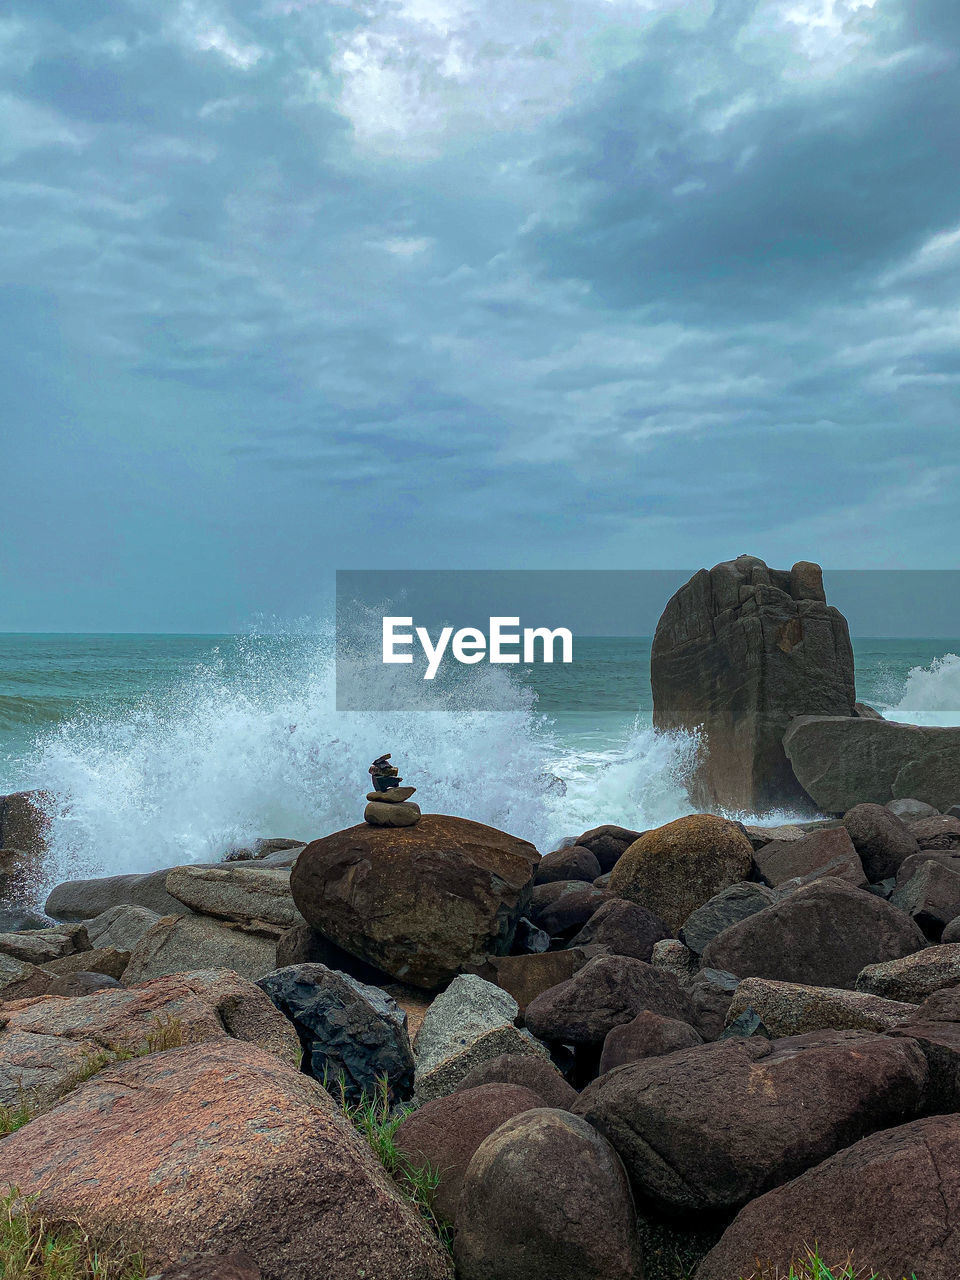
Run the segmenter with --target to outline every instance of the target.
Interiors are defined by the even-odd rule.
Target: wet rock
[[[740,982],[729,1006],[727,1018],[730,1022],[748,1007],[753,1008],[775,1038],[792,1036],[820,1030],[844,1030],[885,1031],[917,1017],[917,1005],[884,999],[870,994],[840,989],[823,988],[751,977]]]
[[[789,881],[812,876],[827,874],[847,880],[856,887],[865,887],[868,878],[848,832],[842,828],[812,832],[797,840],[771,842],[754,854],[754,860],[758,873],[766,884],[775,887],[783,885]]]
[[[571,881],[578,880],[592,883],[601,875],[601,868],[598,860],[590,850],[584,847],[573,846],[545,855],[538,866],[533,882],[538,885],[561,881]]]
[[[545,1100],[527,1087],[502,1083],[487,1083],[471,1088],[462,1088],[452,1094],[429,1102],[404,1118],[395,1133],[395,1144],[402,1157],[415,1169],[430,1168],[439,1176],[431,1204],[434,1212],[445,1221],[453,1223],[468,1164],[481,1143],[502,1124],[520,1113],[545,1106]]]
[[[290,927],[303,921],[290,893],[290,873],[287,869],[234,864],[209,867],[186,866],[175,868],[168,873],[166,883],[167,892],[195,912],[218,919],[244,924],[259,921],[282,927]]]
[[[237,925],[193,914],[177,916],[164,916],[142,936],[130,957],[125,979],[128,984],[143,982],[153,978],[201,967],[231,969],[253,982],[276,968],[276,945],[278,933],[253,932]]]
[[[578,933],[568,943],[569,948],[601,946],[611,953],[631,957],[649,962],[655,945],[660,941],[670,937],[669,930],[661,919],[643,906],[621,899],[614,898],[601,904]]]
[[[600,886],[576,880],[554,882],[534,887],[531,900],[529,914],[533,923],[553,937],[568,938],[583,927],[609,898],[609,893]]]
[[[629,1022],[645,1009],[689,1023],[695,1015],[692,1006],[673,976],[633,958],[617,956],[601,956],[591,961],[573,977],[538,996],[527,1008],[525,1018],[527,1028],[542,1040],[572,1045],[600,1046],[613,1028]]]
[[[824,1263],[838,1273],[852,1253],[856,1267],[885,1276],[921,1276],[926,1280],[953,1280],[960,1272],[960,1116],[952,1115],[918,1120],[865,1137],[788,1184],[759,1197],[743,1210],[699,1267],[696,1280],[725,1280],[741,1276],[754,1280],[758,1258],[766,1268],[764,1275],[787,1274],[792,1258],[806,1258],[810,1241],[815,1240]]]
[[[430,989],[449,981],[462,967],[486,954],[507,954],[518,920],[526,911],[533,874],[540,856],[531,844],[476,822],[428,813],[412,828],[378,828],[365,823],[313,842],[301,854],[290,878],[294,902],[308,923],[348,951],[405,982]]]
[[[579,846],[589,849],[596,857],[604,874],[609,873],[627,847],[644,833],[612,824],[604,824],[582,834],[574,843]]]
[[[634,1280],[640,1270],[634,1206],[623,1168],[607,1142],[580,1118],[556,1109],[529,1110],[502,1125],[479,1146],[466,1171],[456,1219],[455,1252],[457,1275],[465,1280]]]
[[[0,797],[0,848],[20,851],[32,857],[45,853],[49,822],[44,808],[48,798],[42,790],[14,792]]]
[[[498,1083],[524,1086],[540,1096],[547,1106],[566,1110],[570,1108],[578,1096],[577,1092],[565,1079],[559,1070],[544,1056],[532,1054],[503,1054],[479,1064],[464,1077],[457,1090],[466,1089],[489,1083]]]
[[[724,931],[706,946],[701,962],[706,966],[722,969],[743,978],[753,976],[814,986],[853,988],[862,969],[868,964],[901,958],[926,946],[926,939],[910,918],[884,900],[858,890],[842,880],[827,878],[814,882]]]
[[[637,903],[656,913],[671,930],[678,930],[688,916],[722,890],[747,878],[752,867],[753,851],[749,840],[739,825],[711,814],[694,814],[645,833],[624,853],[611,874],[610,887],[614,895]]]
[[[638,1192],[665,1211],[730,1211],[792,1178],[870,1132],[918,1113],[927,1079],[926,1059],[915,1043],[866,1033],[829,1031],[771,1041],[757,1038],[727,1039],[626,1066],[595,1081],[581,1095],[574,1109],[598,1128],[618,1151]]]
[[[742,882],[730,886],[714,896],[688,916],[679,931],[679,939],[693,952],[698,955],[702,953],[710,941],[729,927],[772,904],[778,896],[767,885],[750,882]]]
[[[601,1074],[623,1065],[650,1057],[661,1056],[702,1043],[702,1037],[687,1023],[644,1010],[628,1023],[613,1028],[604,1039],[599,1069]]]
[[[27,908],[4,906],[0,906],[0,933],[10,933],[45,929],[52,926],[54,922],[46,917]]]
[[[338,1099],[342,1096],[353,1104],[365,1095],[373,1097],[382,1086],[390,1103],[406,1100],[414,1093],[414,1061],[408,1034],[406,1015],[385,992],[318,964],[303,964],[274,971],[259,980],[258,985],[295,1027],[304,1052],[304,1068]]]
[[[933,946],[904,957],[865,967],[857,978],[856,989],[893,1000],[920,1003],[936,990],[957,985],[960,981],[960,944],[942,944]]]
[[[856,805],[844,814],[843,824],[860,858],[868,879],[872,882],[878,882],[895,875],[905,859],[918,852],[919,847],[915,837],[899,816],[883,805],[866,803]]]
[[[36,1212],[55,1220],[78,1218],[94,1233],[116,1233],[140,1243],[150,1263],[162,1267],[195,1253],[243,1251],[257,1261],[265,1280],[313,1280],[320,1258],[324,1272],[332,1276],[367,1274],[382,1280],[449,1280],[451,1265],[413,1207],[402,1197],[366,1145],[318,1083],[253,1044],[221,1039],[115,1065],[72,1092],[61,1104],[4,1140],[1,1184],[18,1186],[23,1195],[37,1195]],[[97,996],[76,1003],[88,1008]]]

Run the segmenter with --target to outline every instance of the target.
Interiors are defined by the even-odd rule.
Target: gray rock
[[[276,926],[289,927],[304,922],[294,903],[290,890],[290,872],[284,869],[252,865],[234,864],[211,867],[182,866],[173,869],[167,874],[166,887],[169,894],[195,912],[216,918],[243,923],[262,921]]]
[[[750,882],[741,882],[721,891],[689,916],[679,931],[679,939],[695,954],[701,954],[710,941],[728,927],[770,905],[776,900],[776,893],[766,885]]]
[[[526,1030],[505,1022],[478,1035],[458,1052],[441,1060],[427,1070],[417,1069],[414,1102],[415,1106],[458,1090],[468,1076],[484,1064],[505,1055],[531,1055],[548,1062],[549,1055],[545,1047]]]
[[[917,799],[910,797],[889,801],[885,807],[896,816],[907,823],[913,820],[937,815],[938,811],[935,807]]]
[[[748,1008],[753,1009],[775,1039],[822,1030],[860,1030],[882,1032],[915,1018],[918,1011],[916,1004],[883,999],[868,993],[774,981],[760,978],[747,978],[740,983],[730,1002],[727,1018],[729,1024]]]
[[[189,914],[164,916],[141,937],[132,954],[123,980],[129,986],[157,977],[198,969],[217,969],[232,970],[253,983],[276,968],[277,934],[255,933],[239,926],[202,916]]]
[[[887,804],[890,800],[908,797],[922,800],[941,810],[954,801],[960,768],[960,728],[925,727],[831,715],[800,715],[785,729],[783,747],[799,782],[821,810],[842,815],[859,803]]]
[[[749,839],[754,850],[758,850],[774,841],[782,842],[803,839],[806,833],[801,825],[796,823],[789,823],[769,826],[750,824],[745,824],[743,828]]]
[[[919,1004],[935,991],[960,984],[960,944],[948,943],[930,947],[899,959],[870,965],[864,968],[857,978],[856,989],[887,998]]]
[[[509,992],[473,974],[462,974],[455,978],[446,990],[432,1001],[416,1036],[414,1047],[418,1072],[428,1072],[445,1060],[460,1052],[481,1034],[507,1024],[512,1025],[519,1014],[519,1004]]]
[[[715,1040],[722,1034],[730,1004],[740,982],[736,976],[728,972],[710,968],[703,968],[691,979],[685,983],[684,990],[694,1010],[694,1016],[690,1021],[705,1040]]]
[[[407,1016],[392,998],[379,988],[366,985],[321,964],[303,964],[277,970],[260,979],[257,985],[268,994],[275,1005],[294,1024],[304,1050],[304,1069],[336,1096],[355,1103],[365,1096],[374,1097],[383,1084],[390,1103],[404,1101],[412,1095],[414,1082],[414,1062],[407,1029]]]
[[[384,791],[371,791],[366,794],[367,802],[398,804],[408,801],[416,793],[416,788],[411,786],[401,786],[390,788]]]
[[[655,968],[671,974],[683,985],[696,974],[698,967],[698,957],[690,948],[677,939],[663,939],[654,945],[649,963]]]
[[[103,974],[118,980],[124,976],[130,959],[131,952],[113,947],[103,947],[83,951],[63,956],[45,963],[44,968],[48,973],[63,976],[71,975],[83,971]]]
[[[166,891],[166,880],[170,869],[163,869],[150,873],[115,876],[65,882],[55,887],[47,898],[45,908],[46,914],[60,921],[86,921],[117,905],[132,905],[146,907],[160,914],[187,914],[189,909]]]
[[[121,987],[121,983],[116,979],[102,973],[81,970],[75,973],[66,974],[54,978],[45,994],[52,996],[61,996],[74,998],[85,997],[99,991]]]
[[[722,1041],[732,1039],[756,1037],[768,1040],[774,1038],[761,1017],[753,1007],[748,1004],[736,1015],[728,1018],[727,1024],[718,1039]]]
[[[810,714],[853,716],[855,703],[853,654],[846,622],[840,613],[826,604],[819,567],[802,561],[789,572],[772,570],[756,557],[743,556],[698,573],[671,598],[658,624],[651,653],[654,725],[661,730],[703,731],[707,746],[693,784],[693,800],[698,806],[761,813],[780,806],[811,807],[785,755],[781,741],[793,717]]]
[[[901,864],[920,849],[916,839],[902,820],[885,806],[865,803],[856,805],[844,814],[843,825],[859,856],[870,882],[879,882],[896,874]]]
[[[81,924],[72,924],[41,930],[34,930],[0,935],[0,953],[36,965],[41,965],[79,951],[90,951],[90,942],[86,928]]]
[[[91,944],[96,947],[112,947],[132,952],[141,938],[160,918],[158,913],[148,908],[128,905],[118,905],[87,921],[86,928]]]

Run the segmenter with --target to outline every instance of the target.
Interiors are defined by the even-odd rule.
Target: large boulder
[[[960,943],[944,943],[900,958],[865,966],[856,980],[856,989],[892,1000],[920,1003],[938,989],[960,985]]]
[[[528,904],[532,878],[541,858],[530,843],[482,824],[455,817],[427,813],[413,828],[374,827],[364,823],[313,842],[301,853],[290,877],[294,902],[307,922],[347,950],[404,982],[431,989],[448,981],[467,964],[486,953],[503,954],[509,950],[516,924]]]
[[[820,1030],[848,1030],[885,1031],[916,1018],[919,1010],[916,1004],[884,999],[868,993],[841,989],[817,987],[751,977],[743,980],[736,989],[728,1009],[727,1022],[731,1022],[751,1008],[774,1039]]]
[[[789,881],[821,875],[827,875],[848,880],[856,887],[866,887],[867,879],[864,868],[847,831],[842,827],[834,829],[822,829],[811,832],[799,840],[772,841],[754,853],[754,861],[760,877],[766,884],[774,887],[783,886]]]
[[[0,1003],[35,997],[47,992],[54,978],[45,968],[0,953]]]
[[[437,1182],[430,1206],[439,1217],[451,1224],[454,1220],[466,1170],[479,1145],[502,1124],[516,1115],[546,1105],[545,1099],[527,1087],[503,1083],[484,1083],[429,1102],[403,1119],[395,1132],[394,1142],[402,1158],[414,1169],[429,1168],[436,1176]]]
[[[159,976],[199,968],[231,969],[254,982],[276,968],[276,945],[279,932],[253,929],[199,915],[164,915],[142,936],[131,954],[124,978],[128,984],[143,982]]]
[[[527,1008],[525,1018],[528,1029],[540,1039],[563,1044],[600,1046],[613,1028],[629,1022],[645,1009],[685,1022],[693,1021],[694,1010],[673,976],[637,959],[618,956],[600,956],[591,961],[570,979],[541,994]]]
[[[534,883],[539,885],[560,881],[579,880],[591,883],[601,875],[601,867],[595,855],[586,847],[570,846],[545,855],[536,870]]]
[[[599,1066],[601,1075],[623,1065],[650,1057],[661,1056],[702,1043],[701,1035],[689,1024],[645,1010],[628,1023],[614,1027],[605,1038]]]
[[[481,976],[489,975],[490,979],[514,998],[522,1015],[530,1002],[543,992],[570,978],[587,963],[588,955],[578,948],[492,958],[482,967]]]
[[[589,1085],[574,1108],[607,1136],[622,1158],[638,1192],[666,1211],[729,1211],[793,1177],[870,1132],[916,1116],[927,1080],[926,1059],[915,1042],[862,1033],[829,1031],[778,1040],[737,1038],[703,1045],[619,1068]]]
[[[895,875],[905,859],[918,852],[919,846],[915,837],[903,821],[886,806],[870,803],[856,804],[844,814],[843,825],[860,857],[863,867],[870,882],[879,882]]]
[[[955,797],[960,769],[960,728],[927,727],[828,714],[800,714],[784,732],[783,747],[799,782],[821,811],[841,815],[860,803],[887,804],[892,798],[909,797],[923,800],[939,809],[946,808]]]
[[[148,908],[121,903],[84,922],[92,947],[113,947],[132,953],[143,935],[159,921],[160,915]]]
[[[641,836],[642,832],[629,829],[613,824],[605,824],[585,832],[575,841],[576,845],[590,850],[596,857],[604,874],[609,873],[626,848]]]
[[[656,913],[671,930],[677,930],[691,913],[722,890],[747,878],[751,870],[753,853],[752,845],[740,825],[712,814],[690,815],[645,833],[625,851],[610,874],[610,890],[613,895],[639,904]]]
[[[742,978],[753,976],[823,987],[853,988],[864,966],[910,955],[926,946],[926,938],[910,918],[879,897],[856,889],[844,880],[824,878],[806,886],[724,931],[707,945],[702,958],[704,966],[728,971]]]
[[[954,851],[960,849],[960,818],[950,813],[924,818],[911,823],[910,830],[916,839],[920,850],[943,852]]]
[[[254,1044],[225,1040],[178,1049],[113,1066],[77,1089],[51,1112],[36,1119],[4,1140],[0,1195],[15,1186],[25,1196],[36,1196],[35,1211],[52,1220],[79,1219],[91,1233],[120,1235],[141,1245],[150,1264],[164,1266],[197,1253],[243,1251],[257,1262],[265,1280],[314,1280],[318,1266],[329,1276],[363,1275],[380,1280],[448,1280],[451,1265],[414,1208],[401,1196],[372,1153],[319,1084]]]
[[[762,884],[751,882],[740,882],[730,886],[714,896],[688,916],[679,931],[679,939],[693,952],[698,955],[702,953],[710,941],[731,926],[764,909],[778,899],[772,888]]]
[[[852,1253],[855,1274],[899,1277],[915,1275],[926,1280],[954,1280],[960,1273],[960,1114],[918,1120],[865,1137],[784,1186],[774,1189],[745,1207],[698,1269],[695,1280],[755,1280],[758,1261],[764,1266],[763,1276],[786,1275],[794,1258],[805,1258],[814,1241],[825,1264],[837,1275]]]
[[[287,928],[303,922],[294,904],[290,889],[290,869],[240,864],[229,864],[221,866],[184,866],[175,868],[167,874],[166,889],[169,894],[196,912],[228,921],[247,923],[259,921]]]
[[[567,880],[538,885],[533,889],[529,910],[530,921],[553,938],[568,938],[585,925],[610,897],[609,892],[599,884],[592,884],[577,880]]]
[[[301,1052],[295,1031],[262,991],[230,972],[202,971],[171,975],[132,989],[113,987],[80,997],[23,1000],[0,1007],[0,1105],[10,1105],[23,1096],[42,1104],[56,1100],[82,1073],[107,1065],[117,1054],[142,1053],[194,1042],[223,1041],[231,1038],[249,1041],[298,1066]]]
[[[258,985],[295,1027],[304,1051],[304,1067],[336,1097],[357,1103],[364,1095],[373,1097],[382,1086],[390,1103],[411,1097],[414,1083],[414,1061],[408,1034],[406,1015],[387,993],[318,964],[303,964],[278,970],[260,979]]]
[[[640,1270],[634,1206],[623,1167],[609,1144],[583,1120],[565,1111],[543,1108],[524,1112],[501,1125],[478,1147],[466,1171],[456,1219],[455,1254],[457,1273],[461,1280],[613,1280],[636,1280]]]
[[[650,655],[654,726],[661,730],[702,731],[705,747],[694,781],[694,801],[706,807],[760,813],[776,808],[810,806],[785,756],[781,739],[795,716],[810,714],[849,716],[855,715],[854,662],[847,624],[840,612],[827,605],[819,567],[802,561],[789,571],[771,570],[757,557],[743,556],[697,573],[669,601],[657,627]]]
[[[79,952],[89,952],[91,943],[83,924],[69,924],[48,929],[0,934],[0,954],[37,965],[42,965],[59,958]]]
[[[568,948],[603,947],[613,954],[629,956],[649,963],[655,944],[671,936],[666,924],[651,911],[641,905],[617,898],[604,901],[568,944]]]
[[[927,937],[934,941],[940,940],[946,926],[960,914],[960,870],[954,869],[935,859],[928,859],[922,863],[911,877],[893,892],[890,899],[891,903],[911,916]]]
[[[166,891],[166,882],[169,868],[143,874],[132,874],[64,882],[56,886],[49,894],[44,908],[48,916],[63,921],[84,921],[100,915],[110,908],[122,905],[145,907],[161,916],[169,914],[186,914],[190,909]]]
[[[473,1088],[481,1084],[494,1083],[521,1085],[539,1095],[548,1106],[568,1110],[578,1096],[577,1092],[564,1078],[558,1069],[546,1057],[528,1054],[503,1054],[477,1065],[464,1078],[457,1090]]]

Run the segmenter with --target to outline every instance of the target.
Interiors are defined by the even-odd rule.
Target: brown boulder
[[[915,838],[921,850],[947,851],[960,848],[960,818],[945,814],[925,818],[911,824],[910,831]]]
[[[690,1024],[666,1017],[645,1009],[628,1023],[613,1028],[604,1040],[599,1069],[601,1074],[623,1065],[650,1057],[664,1056],[678,1050],[689,1048],[702,1043],[702,1038]]]
[[[754,853],[754,861],[761,878],[768,885],[776,887],[794,879],[810,876],[818,871],[847,880],[856,887],[866,887],[867,880],[862,863],[847,831],[841,827],[811,832],[799,840],[773,841]]]
[[[794,776],[780,741],[794,716],[811,713],[852,717],[855,703],[853,654],[847,624],[840,613],[826,604],[819,567],[804,561],[789,571],[772,570],[757,557],[744,556],[697,573],[670,599],[657,626],[650,655],[654,726],[661,730],[701,731],[705,747],[693,784],[696,804],[758,814],[783,806],[810,808],[810,802]]]
[[[691,1021],[694,1015],[692,1007],[673,976],[636,959],[618,956],[601,956],[591,961],[570,979],[541,994],[527,1007],[525,1021],[529,1030],[539,1039],[573,1045],[601,1045],[612,1028],[629,1022],[645,1009],[682,1021]]]
[[[765,1268],[763,1276],[786,1275],[793,1257],[806,1257],[808,1248],[815,1241],[825,1264],[838,1273],[852,1252],[856,1274],[897,1277],[916,1275],[924,1280],[955,1280],[960,1273],[960,1115],[921,1119],[864,1138],[788,1184],[767,1193],[744,1208],[698,1269],[695,1280],[756,1280],[758,1260]]]
[[[131,956],[131,952],[111,947],[96,948],[64,956],[48,962],[44,966],[47,971],[58,976],[68,976],[81,971],[99,973],[117,980],[125,976]]]
[[[514,956],[492,957],[480,972],[480,976],[487,977],[488,966],[490,980],[514,997],[522,1015],[530,1002],[545,991],[570,978],[587,963],[588,957],[581,949],[569,949]]]
[[[622,1067],[587,1086],[574,1108],[607,1136],[620,1155],[637,1190],[666,1211],[730,1211],[787,1180],[872,1131],[916,1116],[927,1080],[926,1058],[915,1043],[864,1033],[830,1031],[776,1040],[737,1038],[703,1045]]]
[[[545,1106],[545,1099],[526,1087],[501,1083],[486,1083],[430,1101],[404,1118],[395,1133],[395,1144],[402,1157],[415,1169],[429,1167],[439,1177],[430,1205],[440,1218],[453,1223],[467,1167],[480,1144],[504,1122],[525,1111]]]
[[[849,835],[869,880],[876,883],[895,875],[904,859],[917,852],[919,847],[915,837],[901,819],[884,805],[872,803],[861,803],[848,810],[843,817],[843,827]]]
[[[499,1127],[479,1147],[467,1168],[456,1218],[455,1257],[459,1280],[603,1280],[636,1280],[640,1273],[634,1206],[623,1167],[608,1143],[580,1118],[563,1111],[543,1108],[520,1114]]]
[[[577,1092],[564,1078],[558,1069],[546,1058],[530,1054],[503,1054],[484,1062],[473,1068],[458,1086],[458,1090],[472,1088],[482,1084],[495,1083],[519,1085],[529,1089],[540,1096],[548,1106],[565,1110],[570,1108],[578,1096]]]
[[[54,979],[45,969],[0,953],[0,1003],[32,998],[46,993]]]
[[[533,890],[528,914],[533,924],[553,937],[566,938],[581,928],[610,897],[609,892],[602,886],[574,880],[537,885]]]
[[[44,809],[49,797],[42,790],[16,792],[0,797],[0,848],[21,851],[31,857],[42,854],[45,850],[50,821]]]
[[[913,875],[893,892],[890,899],[891,903],[911,916],[927,937],[934,941],[940,940],[946,926],[960,914],[960,871],[952,869],[939,861],[929,859],[922,863]]]
[[[909,955],[927,946],[925,937],[909,917],[877,896],[858,890],[842,879],[824,878],[804,887],[725,930],[708,944],[702,956],[702,965],[728,971],[742,978],[754,976],[815,986],[853,988],[864,966]]]
[[[610,887],[612,895],[638,903],[657,914],[671,930],[677,931],[690,914],[724,888],[746,879],[752,867],[753,850],[750,841],[738,824],[706,813],[690,815],[647,832],[625,851],[611,874]]]
[[[166,1266],[197,1253],[243,1251],[259,1264],[265,1280],[313,1280],[319,1266],[329,1276],[364,1275],[382,1280],[445,1280],[450,1274],[449,1262],[413,1207],[403,1199],[372,1153],[319,1084],[255,1045],[224,1040],[170,1051],[111,1067],[80,1087],[51,1112],[36,1119],[4,1140],[0,1194],[16,1185],[22,1194],[37,1196],[36,1211],[51,1219],[78,1218],[94,1233],[118,1233],[142,1246],[150,1264]]]
[[[601,867],[595,855],[588,849],[577,846],[570,846],[545,855],[537,868],[534,883],[538,885],[561,881],[579,880],[591,883],[601,875]]]
[[[429,989],[442,985],[476,957],[507,952],[517,923],[529,900],[530,884],[540,856],[531,844],[478,822],[428,813],[412,828],[374,827],[364,823],[313,842],[300,854],[289,881],[296,906],[309,924],[355,955],[403,981]]]
[[[939,989],[960,984],[960,945],[953,943],[942,943],[897,959],[865,966],[856,979],[856,988],[888,999],[919,1003]]]
[[[611,953],[631,957],[649,962],[656,943],[671,936],[664,922],[651,911],[641,905],[621,899],[614,898],[603,903],[567,945],[571,948],[593,946],[602,946]]]
[[[576,845],[589,849],[596,857],[604,874],[609,873],[627,847],[644,833],[612,824],[604,824],[582,834],[576,841]]]
[[[104,1065],[116,1051],[138,1053],[182,1044],[235,1039],[249,1041],[298,1066],[301,1046],[292,1025],[277,1011],[265,993],[231,972],[202,971],[168,976],[135,988],[112,987],[80,997],[43,997],[0,1006],[0,1103],[9,1105],[24,1093],[41,1104],[55,1100],[85,1071],[97,1064]]]

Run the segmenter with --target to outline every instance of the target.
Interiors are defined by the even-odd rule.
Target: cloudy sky
[[[319,608],[336,567],[695,567],[749,551],[782,566],[804,557],[838,568],[957,566],[960,241],[960,7],[955,0],[148,0],[5,0],[0,34],[0,628],[230,630],[257,615],[305,615]]]

